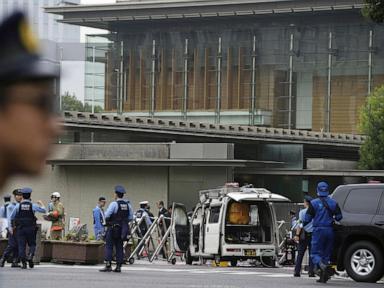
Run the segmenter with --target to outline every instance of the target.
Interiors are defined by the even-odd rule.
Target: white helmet
[[[57,198],[60,198],[61,196],[59,192],[53,192],[51,195],[52,198],[53,196]]]

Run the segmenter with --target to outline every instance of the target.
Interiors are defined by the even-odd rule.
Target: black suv
[[[337,187],[331,197],[337,201],[342,211],[343,217],[341,225],[337,225],[335,229],[336,233],[335,246],[333,258],[333,262],[337,265],[337,270],[346,270],[349,276],[356,281],[363,282],[375,282],[381,279],[384,275],[384,189],[384,184],[352,184]]]

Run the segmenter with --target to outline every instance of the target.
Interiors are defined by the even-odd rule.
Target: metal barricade
[[[164,259],[173,264],[177,263],[176,262],[176,258],[174,256],[174,249],[172,249],[172,241],[170,241],[171,231],[171,227],[167,227],[167,220],[171,221],[171,218],[167,218],[162,215],[154,220],[150,226],[146,228],[146,232],[143,236],[143,231],[141,231],[140,227],[144,222],[146,226],[147,221],[145,217],[149,217],[145,215],[138,221],[133,221],[131,228],[131,237],[126,243],[127,246],[130,240],[132,244],[135,248],[127,259],[128,263],[133,264],[136,258],[138,259],[147,258],[149,262],[153,262],[155,259],[159,259],[158,255],[162,252]],[[136,239],[138,241],[135,243]]]

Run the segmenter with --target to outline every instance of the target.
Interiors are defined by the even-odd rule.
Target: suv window
[[[209,223],[218,223],[219,221],[220,212],[221,206],[215,206],[210,208]]]
[[[352,189],[348,195],[344,205],[344,209],[346,212],[360,214],[376,214],[377,208],[380,201],[381,196],[382,192],[382,189],[358,188],[360,189]]]

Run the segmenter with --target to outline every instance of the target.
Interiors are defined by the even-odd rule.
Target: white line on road
[[[148,272],[148,271],[168,273],[179,273],[202,274],[219,274],[242,275],[254,275],[263,277],[280,278],[288,277],[292,277],[292,274],[280,273],[273,273],[254,271],[235,270],[233,269],[229,270],[221,269],[214,270],[216,269],[181,269],[163,268],[147,267],[131,266],[127,266],[122,269],[124,271],[144,271]],[[75,269],[98,270],[102,266],[82,266],[78,265],[68,266],[62,265],[62,266],[46,264],[38,265],[38,269],[43,268]]]

